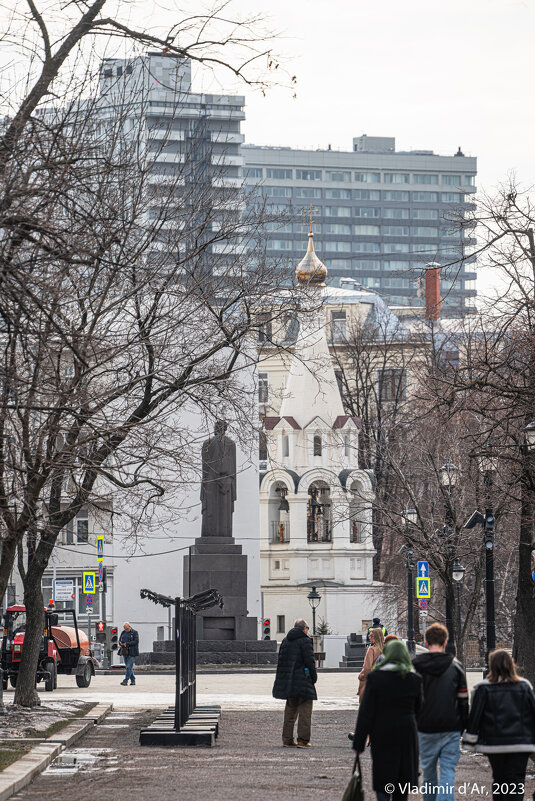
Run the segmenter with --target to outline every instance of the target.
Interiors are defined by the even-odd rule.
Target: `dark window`
[[[76,520],[77,543],[88,543],[88,514],[87,510],[79,510]]]
[[[126,74],[131,75],[133,71],[133,67],[132,65],[128,65],[126,68]]]
[[[103,75],[104,73],[104,78],[108,78],[112,77],[113,74],[112,69],[105,69]]]
[[[285,616],[283,615],[277,615],[277,633],[285,633]]]
[[[386,402],[399,401],[406,400],[407,390],[407,372],[403,369],[386,369],[378,373],[378,387],[380,400]]]
[[[272,322],[271,318],[266,315],[261,315],[258,322],[258,342],[272,342]]]
[[[267,461],[268,456],[267,445],[267,438],[265,432],[260,432],[259,439],[259,461]]]
[[[267,372],[262,372],[258,374],[258,399],[259,403],[268,403],[269,399],[269,376]]]
[[[314,436],[313,445],[313,455],[316,456],[321,456],[322,454],[322,440],[321,435],[316,435]]]
[[[122,66],[118,66],[117,69],[117,77],[118,77],[122,76],[123,72],[123,68]]]

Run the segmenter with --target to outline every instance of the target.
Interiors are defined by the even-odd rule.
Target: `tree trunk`
[[[519,672],[533,683],[535,678],[535,587],[531,580],[531,557],[533,520],[533,502],[531,490],[523,483],[522,488],[518,572],[518,580],[514,623],[513,646],[513,656],[519,668]],[[527,469],[531,468],[528,463]]]
[[[11,538],[7,539],[2,542],[0,566],[0,604],[2,603],[7,589],[16,554],[16,540],[14,536]]]
[[[36,671],[43,637],[44,619],[44,609],[40,577],[38,582],[26,582],[24,596],[27,618],[21,662],[15,694],[14,703],[27,707],[40,706],[40,700],[36,688]]]

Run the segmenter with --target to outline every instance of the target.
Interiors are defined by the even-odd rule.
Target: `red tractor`
[[[45,623],[36,676],[36,682],[44,680],[46,692],[56,689],[58,673],[70,674],[75,673],[77,686],[83,688],[89,687],[91,679],[99,665],[90,651],[87,635],[79,630],[74,610],[66,610],[61,613],[72,617],[73,626],[59,625],[59,615],[50,607],[45,609]],[[26,608],[21,605],[14,605],[7,608],[5,614],[0,656],[0,662],[3,672],[3,689],[7,688],[8,679],[13,687],[16,686],[23,647],[26,624]]]

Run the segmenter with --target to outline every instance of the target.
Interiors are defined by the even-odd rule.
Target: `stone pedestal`
[[[189,554],[184,557],[184,595],[188,597],[205,590],[214,588],[222,595],[224,602],[223,610],[217,607],[197,613],[197,641],[240,641],[257,640],[258,632],[257,617],[248,617],[247,606],[247,556],[242,553],[242,546],[235,543],[234,537],[203,537],[197,539]]]
[[[351,669],[360,672],[363,666],[366,652],[366,645],[363,641],[362,635],[353,633],[349,635],[345,644],[345,653],[340,664],[340,668]]]

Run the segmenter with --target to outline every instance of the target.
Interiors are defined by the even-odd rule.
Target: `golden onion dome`
[[[296,269],[296,277],[299,283],[303,285],[309,285],[324,286],[327,275],[327,268],[318,257],[315,252],[314,247],[312,230],[308,235],[309,239],[308,244],[307,251],[304,257],[298,265]]]

